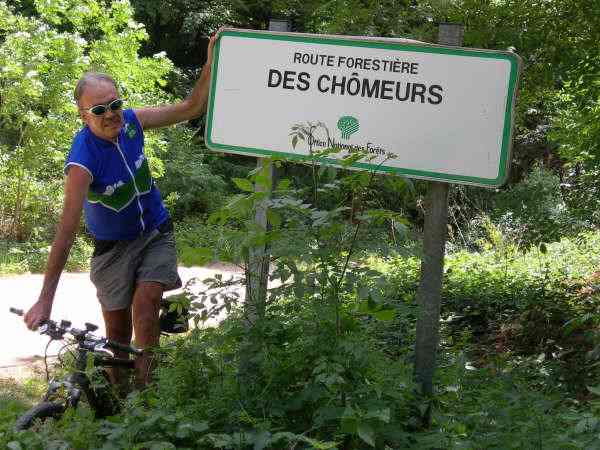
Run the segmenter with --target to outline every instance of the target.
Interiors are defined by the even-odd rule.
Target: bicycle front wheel
[[[56,418],[60,417],[65,412],[65,405],[60,403],[44,401],[38,404],[22,415],[17,420],[14,427],[15,431],[20,431],[25,430],[31,427],[36,419],[44,420],[51,417]]]

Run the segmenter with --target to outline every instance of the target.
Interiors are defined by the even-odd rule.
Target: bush
[[[359,330],[348,330],[337,346],[334,327],[323,327],[323,318],[316,317],[309,299],[291,300],[269,309],[262,348],[253,358],[258,366],[258,375],[251,383],[239,384],[238,358],[243,332],[235,315],[217,329],[197,330],[188,338],[176,341],[175,348],[165,351],[164,359],[168,362],[160,368],[156,404],[176,415],[191,417],[207,425],[207,432],[221,434],[225,440],[244,432],[246,441],[262,433],[270,439],[278,438],[292,441],[302,440],[301,436],[323,442],[335,441],[344,448],[364,448],[365,443],[358,434],[364,430],[366,438],[383,442],[389,439],[400,444],[405,439],[402,432],[409,413],[408,402],[413,397],[409,366],[385,357],[372,339]],[[280,444],[267,448],[286,448]]]
[[[165,151],[161,155],[165,169],[164,174],[157,182],[167,206],[175,219],[180,220],[187,216],[196,216],[210,213],[221,207],[226,195],[228,187],[224,177],[214,173],[212,168],[207,162],[206,148],[199,140],[194,138],[193,130],[184,126],[178,126],[164,130],[163,138],[167,141]]]
[[[543,375],[539,364],[531,366],[525,364],[500,362],[481,369],[474,368],[461,352],[442,355],[444,360],[438,374],[440,388],[433,419],[432,431],[416,434],[416,444],[408,448],[423,449],[543,449],[558,450],[588,448],[597,448],[598,421],[596,415],[597,406],[582,410],[575,401],[565,400],[564,395],[548,386],[548,381]],[[532,383],[533,372],[538,373],[539,387]]]
[[[167,340],[162,348],[156,386],[129,399],[124,413],[107,421],[93,422],[85,410],[41,429],[41,437],[25,433],[0,435],[0,443],[21,442],[24,448],[41,448],[40,439],[80,449],[83,435],[93,448],[257,448],[382,448],[539,448],[559,449],[592,448],[600,423],[597,419],[596,389],[599,336],[600,296],[597,289],[600,233],[586,233],[522,253],[514,246],[491,248],[479,253],[457,252],[447,258],[436,396],[431,404],[415,398],[411,363],[416,312],[414,300],[419,278],[419,259],[396,256],[383,260],[374,258],[351,263],[354,287],[344,291],[342,304],[338,306],[307,285],[300,296],[286,290],[269,304],[260,331],[260,344],[250,355],[256,370],[254,378],[239,377],[246,332],[240,310],[233,308],[229,318],[216,328],[193,330],[189,335]],[[376,302],[396,308],[394,320],[376,320],[377,314],[361,297],[363,289]],[[433,422],[429,430],[419,428],[421,414],[431,405]],[[336,324],[336,305],[341,315],[340,325]],[[310,279],[310,266],[300,272]],[[590,403],[571,400],[576,395]],[[384,272],[383,285],[376,272]]]
[[[589,222],[596,226],[600,225],[600,167],[596,167],[592,165],[585,165],[581,164],[569,169],[563,184],[564,196],[570,212],[579,220],[583,222]]]
[[[491,213],[492,220],[500,229],[505,237],[519,245],[526,247],[544,242],[551,242],[558,241],[561,237],[573,235],[586,228],[586,223],[576,219],[567,206],[562,196],[560,179],[556,174],[542,166],[535,166],[525,180],[498,194],[494,201],[494,208]]]
[[[598,278],[600,234],[587,232],[570,239],[534,248],[523,254],[515,246],[491,247],[479,253],[458,252],[446,258],[446,271],[442,294],[443,344],[451,346],[461,343],[467,333],[472,356],[481,365],[486,365],[498,356],[509,355],[535,359],[540,358],[554,384],[580,394],[600,376],[595,363],[600,356],[600,323],[596,318],[600,313],[600,296],[597,289]],[[419,280],[419,263],[417,259],[391,258],[379,269],[388,274],[391,297],[388,301],[398,305],[414,305],[414,296]],[[385,324],[379,324],[379,332],[394,337],[394,331]]]
[[[236,243],[240,238],[241,232],[228,226],[206,223],[205,217],[190,217],[175,223],[175,231],[178,259],[179,264],[186,266],[202,266],[209,262],[220,261],[236,263],[240,263],[237,253]]]

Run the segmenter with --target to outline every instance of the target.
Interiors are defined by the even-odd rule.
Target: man
[[[91,72],[85,74],[78,82],[74,95],[84,127],[75,137],[65,164],[66,179],[63,210],[49,256],[42,289],[37,301],[26,314],[24,320],[31,330],[50,317],[56,288],[78,228],[83,208],[87,228],[95,239],[95,248],[91,263],[90,277],[95,285],[105,321],[107,337],[123,344],[130,344],[133,329],[138,347],[147,350],[158,345],[160,335],[158,315],[160,301],[164,291],[181,287],[181,282],[177,274],[176,253],[171,220],[151,177],[143,149],[143,130],[166,126],[196,118],[205,112],[207,104],[214,37],[209,42],[207,61],[190,96],[180,103],[155,107],[123,110],[114,80],[106,74]],[[151,358],[146,350],[136,360],[136,384],[139,388],[149,382],[151,369]],[[120,381],[116,370],[111,376],[113,382]]]

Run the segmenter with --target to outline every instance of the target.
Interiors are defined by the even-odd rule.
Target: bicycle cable
[[[75,358],[75,354],[73,352],[69,347],[76,345],[72,342],[68,342],[63,345],[59,350],[57,354],[58,359],[60,364],[63,366],[65,365],[63,358],[65,351],[66,348],[73,358]]]
[[[55,340],[51,338],[47,344],[45,348],[44,355],[44,363],[45,369],[46,381],[48,384],[50,379],[49,375],[49,372],[47,360],[48,354],[48,349],[50,345],[50,344]]]

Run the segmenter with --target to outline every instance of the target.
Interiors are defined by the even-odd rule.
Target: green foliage
[[[558,151],[567,162],[567,199],[580,218],[591,219],[594,223],[598,223],[597,213],[598,209],[596,192],[598,188],[598,174],[600,163],[600,84],[597,79],[600,72],[600,57],[596,56],[600,53],[600,48],[597,44],[595,50],[585,57],[569,72],[568,77],[556,99],[555,107],[557,112],[552,125],[551,137],[559,143]]]
[[[272,161],[253,171],[248,178],[233,178],[234,183],[243,193],[236,196],[222,209],[212,215],[209,224],[236,224],[243,230],[235,247],[239,259],[247,262],[255,246],[269,245],[275,261],[272,277],[281,280],[281,284],[270,290],[266,312],[249,331],[242,328],[240,319],[230,321],[232,341],[200,350],[197,344],[192,348],[203,353],[198,356],[207,369],[208,377],[225,376],[214,396],[219,402],[204,399],[215,383],[202,383],[201,404],[214,403],[214,408],[204,420],[224,416],[216,429],[226,431],[225,424],[243,426],[238,415],[258,429],[250,433],[284,429],[297,439],[307,428],[312,430],[310,437],[323,442],[345,441],[344,448],[358,448],[365,444],[374,447],[387,440],[403,441],[405,435],[397,432],[400,422],[395,422],[398,406],[393,403],[394,396],[385,399],[394,389],[378,388],[376,398],[371,394],[378,371],[391,366],[378,358],[367,337],[360,332],[360,319],[393,320],[397,311],[387,306],[382,295],[383,281],[377,272],[362,264],[350,263],[351,259],[360,249],[359,228],[391,219],[402,220],[398,215],[384,210],[356,212],[357,225],[344,225],[347,208],[343,207],[327,210],[318,208],[321,177],[327,175],[313,164],[311,168],[315,184],[313,204],[303,202],[285,179],[274,186],[269,176],[269,164],[278,164]],[[190,309],[203,320],[220,313],[223,308],[211,306],[228,294],[202,292],[191,296]],[[344,177],[342,184],[351,188],[359,199],[374,176],[352,173]],[[230,284],[218,277],[205,281],[211,289],[227,288]],[[272,226],[268,229],[254,223],[256,213],[264,213]],[[224,298],[224,307],[230,312],[235,309],[236,298]],[[253,368],[250,379],[241,373],[249,358]],[[223,347],[227,348],[229,358],[211,360]],[[167,398],[176,399],[186,395],[187,388],[180,392],[170,392]],[[412,396],[410,389],[402,388],[401,398]],[[249,338],[253,348],[251,356],[245,350]],[[243,410],[235,407],[241,395]],[[409,408],[401,406],[402,416]],[[403,386],[409,381],[405,372]],[[293,310],[296,320],[289,319]],[[234,380],[243,386],[232,386]],[[336,432],[335,422],[341,426]]]
[[[291,442],[302,440],[302,433],[314,440],[338,442],[336,449],[345,438],[348,444],[344,448],[360,448],[366,443],[358,434],[363,431],[368,441],[371,429],[380,438],[398,428],[407,411],[398,400],[412,398],[410,376],[407,366],[384,358],[366,335],[356,330],[346,332],[341,346],[334,349],[330,344],[335,335],[335,328],[322,329],[323,321],[316,318],[308,301],[290,299],[276,307],[269,308],[263,348],[254,357],[259,363],[260,373],[254,386],[243,386],[243,391],[253,393],[241,398],[237,375],[238,351],[243,333],[237,320],[229,320],[218,330],[195,331],[190,338],[177,342],[175,351],[167,351],[169,364],[160,369],[160,379],[171,381],[159,383],[161,387],[156,402],[168,410],[174,408],[210,425],[211,433],[225,433],[232,437],[241,432],[249,437],[264,433],[272,440],[278,438],[276,430],[285,431]]]
[[[10,274],[35,273],[43,273],[45,270],[48,256],[50,249],[50,245],[43,240],[34,239],[23,243],[7,241],[0,241],[0,275]],[[65,266],[65,270],[77,272],[89,270],[89,261],[93,251],[93,246],[86,237],[81,236],[77,236],[74,242],[68,259]]]
[[[565,55],[561,55],[561,59],[565,58],[571,63],[564,65],[559,93],[555,98],[555,111],[552,137],[560,143],[559,152],[570,164],[583,163],[597,167],[600,156],[600,148],[598,141],[600,130],[598,123],[600,116],[600,104],[599,100],[600,88],[598,77],[600,70],[600,34],[598,30],[600,26],[600,5],[596,2],[585,0],[578,0],[571,2],[559,2],[561,6],[569,11],[569,19],[562,25],[569,27],[571,31],[570,39],[562,39],[562,42],[568,43],[570,51]]]
[[[2,378],[0,381],[0,434],[9,431],[9,424],[15,420],[18,415],[22,413],[32,406],[33,402],[38,399],[43,392],[44,386],[40,379],[33,378],[21,383],[9,378]]]
[[[600,342],[596,333],[599,301],[597,279],[599,233],[590,233],[521,253],[514,248],[492,248],[479,254],[460,252],[448,257],[444,297],[442,338],[431,429],[419,429],[419,415],[429,406],[415,401],[410,359],[414,329],[414,299],[419,277],[418,258],[364,259],[369,268],[385,274],[383,279],[368,271],[342,301],[342,334],[337,331],[332,311],[316,298],[317,293],[307,288],[303,295],[281,295],[267,306],[260,349],[253,355],[259,369],[256,379],[243,386],[238,375],[241,347],[245,333],[236,307],[218,328],[195,329],[188,335],[167,340],[162,348],[156,386],[129,398],[124,413],[105,421],[92,421],[86,410],[39,428],[37,434],[0,431],[0,445],[19,441],[22,448],[42,448],[42,442],[62,443],[67,448],[129,449],[142,448],[246,449],[251,448],[318,448],[345,449],[388,448],[428,449],[441,448],[537,448],[560,449],[595,448],[600,427],[595,348]],[[364,297],[378,303],[378,297],[398,311],[393,321],[380,321],[365,310]],[[12,407],[6,417],[9,422],[21,409]]]
[[[185,266],[200,266],[213,261],[227,261],[235,263],[239,262],[236,242],[241,239],[241,232],[232,228],[216,224],[209,224],[205,223],[205,218],[188,218],[177,223],[175,229],[178,258],[179,263]]]
[[[0,185],[3,193],[0,203],[0,235],[22,240],[29,238],[33,228],[42,223],[52,224],[57,216],[61,193],[62,165],[73,135],[80,126],[77,109],[71,94],[77,80],[84,71],[92,69],[105,71],[112,74],[118,82],[123,96],[132,107],[167,99],[160,89],[164,77],[173,67],[163,55],[152,58],[139,58],[137,54],[140,44],[147,36],[143,26],[132,21],[132,9],[126,1],[113,1],[107,5],[97,0],[77,1],[33,1],[35,12],[31,17],[16,12],[6,2],[0,2],[0,65],[3,69],[0,78]],[[160,161],[152,157],[162,144],[151,134],[146,141],[146,149],[152,163],[155,175],[161,175]]]
[[[240,352],[245,334],[240,311],[231,305],[229,318],[215,328],[193,330],[190,335],[171,339],[163,347],[156,386],[129,399],[124,413],[106,421],[93,422],[85,410],[27,434],[0,433],[0,443],[20,442],[21,448],[41,448],[44,440],[74,448],[128,449],[133,448],[290,448],[397,448],[594,448],[599,427],[597,395],[597,362],[600,352],[598,276],[600,233],[584,233],[575,238],[537,247],[524,254],[496,234],[488,249],[478,254],[457,252],[447,258],[444,289],[442,335],[436,397],[430,405],[415,401],[410,362],[416,313],[414,303],[419,277],[419,258],[353,259],[348,268],[348,284],[340,284],[340,302],[332,301],[325,275],[335,280],[337,256],[328,247],[314,248],[312,257],[303,257],[293,276],[281,266],[276,274],[285,284],[273,289],[260,330],[261,344],[252,356],[257,368],[256,377],[243,385],[239,376]],[[429,407],[433,408],[432,428],[425,430],[418,428],[420,415]],[[10,406],[7,418],[10,422],[20,407]],[[318,218],[324,232],[331,225],[323,218]],[[336,323],[336,306],[341,320]]]
[[[159,155],[165,167],[164,176],[157,182],[165,201],[175,221],[188,216],[196,216],[213,212],[222,205],[227,189],[227,185],[222,176],[214,173],[207,160],[206,149],[200,141],[194,138],[193,130],[183,126],[179,126],[164,130],[162,137],[167,143],[166,149]]]
[[[598,194],[600,191],[600,167],[586,164],[570,169],[568,174],[565,178],[564,198],[572,215],[580,221],[588,221],[597,227],[600,222],[600,197]]]
[[[468,448],[503,449],[564,449],[597,448],[597,420],[593,412],[583,412],[577,408],[577,400],[563,401],[558,393],[547,388],[542,393],[531,385],[530,367],[500,363],[479,370],[468,363],[462,353],[446,360],[439,374],[443,382],[434,419],[433,431],[417,435],[415,448],[437,448],[460,449]]]
[[[523,254],[513,245],[491,247],[477,255],[462,251],[447,257],[442,303],[443,329],[446,340],[445,345],[458,345],[464,338],[464,333],[469,333],[475,344],[469,346],[478,365],[486,365],[494,361],[496,357],[514,357],[531,358],[545,374],[545,383],[574,392],[585,391],[598,375],[595,361],[598,356],[595,350],[600,343],[595,317],[600,306],[596,290],[597,276],[596,271],[600,263],[596,249],[600,235],[596,233],[586,233],[574,238],[534,248]],[[418,259],[394,258],[378,269],[390,273],[393,297],[401,304],[414,302],[414,294],[418,280]],[[394,342],[394,329],[387,329],[384,323],[377,331],[386,342]]]
[[[180,68],[199,64],[203,61],[204,49],[197,44],[204,36],[208,36],[223,25],[245,28],[266,30],[271,18],[284,18],[290,20],[294,31],[320,33],[384,36],[413,36],[416,28],[431,29],[431,25],[427,20],[426,14],[429,10],[414,7],[407,0],[369,1],[363,2],[351,0],[324,2],[317,0],[302,1],[292,0],[255,0],[242,2],[234,0],[210,0],[198,2],[188,0],[150,1],[133,0],[136,13],[136,18],[147,25],[151,38],[144,48],[148,55],[164,49]]]
[[[597,79],[600,74],[600,57],[596,56],[600,46],[598,46],[596,51],[573,68],[568,75],[568,80],[564,83],[561,91],[556,100],[557,115],[553,123],[554,132],[551,136],[561,144],[559,150],[562,156],[573,165],[580,163],[597,166],[600,160],[600,127],[598,123],[600,119],[600,84]]]
[[[504,236],[518,245],[530,246],[543,242],[551,242],[559,240],[564,236],[573,235],[585,228],[585,223],[577,220],[569,209],[563,198],[559,177],[551,171],[540,166],[536,166],[524,180],[497,194],[493,200],[492,219],[502,231]]]

